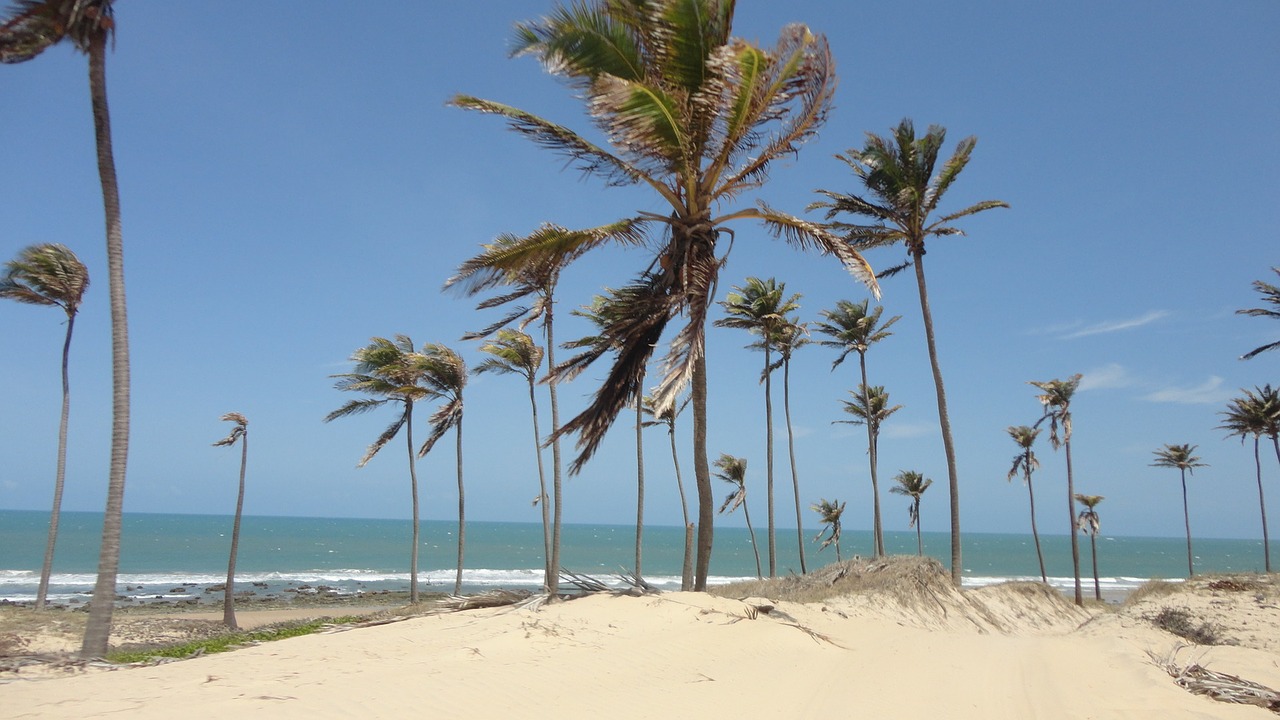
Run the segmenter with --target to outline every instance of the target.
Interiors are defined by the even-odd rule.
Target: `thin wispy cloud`
[[[1155,310],[1135,318],[1107,321],[1087,326],[1060,336],[1060,339],[1067,340],[1102,334],[1124,331],[1144,326],[1153,323],[1170,315],[1169,311]]]
[[[919,438],[937,430],[936,424],[918,423],[894,423],[890,420],[881,427],[880,438],[890,440]]]
[[[1187,388],[1173,387],[1160,390],[1147,394],[1143,399],[1153,402],[1185,404],[1221,404],[1230,399],[1232,392],[1229,388],[1223,388],[1224,379],[1218,376],[1211,376],[1206,382],[1194,387]]]
[[[1093,370],[1084,372],[1078,390],[1082,391],[1121,388],[1130,386],[1134,384],[1134,380],[1124,367],[1116,363],[1112,363]]]

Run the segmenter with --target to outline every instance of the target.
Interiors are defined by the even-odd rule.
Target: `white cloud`
[[[1093,335],[1109,333],[1132,329],[1146,325],[1171,315],[1168,311],[1156,310],[1135,318],[1100,322],[1063,335],[1060,339],[1069,340]]]
[[[1133,384],[1133,380],[1124,367],[1116,363],[1112,363],[1083,374],[1078,390],[1082,391],[1104,389],[1123,388]]]
[[[1188,404],[1218,404],[1223,403],[1230,399],[1232,393],[1230,389],[1223,389],[1224,379],[1218,376],[1211,376],[1206,382],[1198,386],[1189,388],[1168,388],[1147,394],[1143,399],[1153,402]]]
[[[880,438],[891,440],[915,438],[925,436],[937,430],[937,424],[919,423],[895,423],[891,419],[881,427]]]

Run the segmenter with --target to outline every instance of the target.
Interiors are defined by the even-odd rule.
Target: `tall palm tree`
[[[1095,600],[1102,601],[1096,552],[1096,538],[1100,531],[1100,519],[1095,507],[1105,498],[1102,496],[1076,494],[1075,499],[1081,503],[1085,509],[1081,510],[1077,518],[1077,529],[1090,537],[1092,563],[1095,592]]]
[[[799,322],[798,318],[792,317],[778,330],[778,338],[775,342],[779,352],[780,358],[777,364],[781,365],[783,372],[783,386],[784,414],[787,431],[788,453],[793,485],[793,496],[796,512],[798,549],[801,573],[807,572],[802,524],[800,496],[793,429],[790,408],[790,362],[795,351],[809,343],[807,324]]]
[[[664,364],[664,376],[654,395],[660,409],[672,405],[685,387],[692,388],[694,467],[699,503],[696,591],[705,589],[713,539],[714,503],[707,446],[707,387],[705,325],[722,261],[717,246],[733,221],[753,218],[801,249],[818,249],[837,257],[853,275],[878,292],[872,270],[854,249],[824,228],[762,205],[712,213],[742,194],[763,184],[774,159],[791,157],[825,120],[836,87],[833,65],[826,41],[799,24],[786,27],[776,47],[768,51],[731,35],[734,0],[649,0],[633,2],[586,0],[556,7],[547,18],[518,24],[515,55],[533,55],[582,97],[596,125],[608,139],[612,150],[596,145],[571,129],[510,106],[465,95],[454,97],[454,106],[504,117],[513,129],[566,156],[571,165],[612,185],[646,184],[661,200],[667,212],[641,212],[641,216],[664,229],[656,240],[656,257],[633,282],[634,304],[612,333],[627,343],[589,406],[558,431],[578,435],[579,454],[571,469],[577,472],[590,459],[620,411],[640,393],[645,367],[670,320],[682,315],[684,324],[673,339]],[[554,257],[567,247],[553,238],[530,238],[522,246],[526,257]]]
[[[1259,448],[1261,437],[1267,435],[1275,440],[1280,419],[1280,396],[1269,384],[1264,388],[1256,388],[1257,393],[1242,389],[1244,396],[1230,400],[1227,411],[1220,413],[1225,419],[1219,429],[1228,430],[1230,436],[1240,436],[1242,444],[1247,436],[1252,435],[1254,440],[1254,455],[1262,525],[1265,572],[1271,573],[1269,538],[1263,489]]]
[[[650,395],[642,400],[645,413],[654,419],[645,422],[644,427],[665,426],[668,432],[675,475],[681,506],[685,536],[681,586],[681,591],[689,591],[693,585],[694,537],[695,526],[690,521],[689,510],[682,479],[675,437],[675,419],[688,403],[677,403],[659,411]]]
[[[832,228],[845,233],[858,251],[903,243],[914,268],[937,400],[940,426],[948,470],[951,532],[951,572],[954,585],[960,586],[962,571],[958,475],[946,397],[938,357],[923,262],[929,238],[965,234],[951,223],[959,219],[994,208],[1009,206],[1003,201],[987,200],[937,218],[931,218],[942,198],[969,161],[976,142],[975,136],[962,140],[937,174],[933,174],[946,132],[942,126],[931,126],[925,135],[917,139],[912,121],[904,118],[888,138],[869,133],[862,150],[852,149],[836,157],[848,164],[864,185],[869,197],[821,190],[829,200],[813,204],[811,208],[825,208],[828,221],[843,213],[868,220],[871,224],[835,223]]]
[[[832,339],[819,341],[821,345],[840,349],[841,353],[832,364],[832,370],[839,366],[851,352],[858,352],[861,376],[861,388],[869,388],[866,367],[866,354],[872,345],[893,335],[887,330],[902,317],[895,316],[880,324],[883,308],[878,306],[868,311],[869,299],[857,303],[840,299],[833,310],[824,310],[820,313],[826,321],[815,324],[816,330]],[[873,533],[874,555],[881,558],[885,554],[878,484],[878,473],[875,428],[867,423],[870,474],[873,492]],[[870,406],[870,399],[863,396],[863,407]]]
[[[1264,307],[1236,310],[1237,314],[1259,317],[1268,317],[1274,319],[1280,319],[1280,287],[1265,282],[1257,279],[1253,284],[1254,288],[1262,295],[1263,302],[1273,307]],[[1263,352],[1280,348],[1280,340],[1260,346],[1252,350],[1241,357],[1241,359],[1249,359]],[[1280,277],[1280,266],[1271,268]]]
[[[456,447],[456,468],[458,492],[458,517],[457,562],[454,591],[455,596],[460,594],[464,564],[465,544],[465,495],[463,465],[463,394],[468,374],[465,362],[455,351],[443,345],[428,343],[422,349],[422,381],[433,399],[441,400],[443,404],[430,416],[430,432],[417,454],[422,458],[434,447],[435,443],[451,429],[455,431]]]
[[[537,346],[529,335],[518,330],[505,328],[497,330],[496,338],[483,344],[479,350],[490,355],[475,368],[474,373],[478,375],[489,372],[520,375],[527,380],[531,408],[535,455],[538,471],[539,493],[534,503],[540,507],[544,542],[544,590],[549,592],[551,577],[555,571],[551,564],[550,512],[541,447],[542,441],[538,420],[538,407],[535,388],[544,355],[543,349]]]
[[[223,415],[220,420],[235,423],[228,436],[214,443],[214,447],[233,446],[238,440],[241,445],[241,457],[238,492],[226,581],[224,591],[224,624],[231,629],[238,629],[234,606],[234,580],[245,488],[245,479],[247,464],[247,445],[248,441],[247,420],[243,414],[232,412]]]
[[[918,555],[923,556],[922,536],[920,524],[920,505],[923,494],[933,483],[932,479],[926,478],[920,473],[915,471],[901,471],[893,478],[897,485],[890,488],[890,492],[910,497],[912,501],[909,507],[909,528],[913,527],[917,530],[918,550]]]
[[[856,392],[851,391],[852,400],[841,400],[845,412],[853,415],[854,419],[833,422],[857,425],[865,425],[868,429],[868,453],[870,457],[871,473],[873,480],[873,500],[878,499],[878,485],[876,480],[878,471],[878,439],[883,421],[904,406],[899,405],[889,406],[889,395],[883,386],[868,387],[862,383]],[[884,556],[883,530],[881,526],[878,537],[873,537],[873,555],[879,557]],[[875,530],[877,526],[873,526],[873,536],[876,536]],[[876,520],[880,519],[877,511]]]
[[[350,359],[355,363],[354,372],[330,376],[337,379],[335,386],[337,390],[363,393],[373,397],[350,401],[326,416],[325,422],[370,411],[390,403],[400,403],[403,411],[369,447],[356,467],[363,467],[404,427],[411,484],[412,544],[410,567],[410,603],[418,603],[418,560],[420,541],[419,504],[412,422],[414,402],[433,397],[433,390],[426,385],[426,359],[423,353],[415,351],[411,338],[399,334],[393,340],[377,337],[372,338],[370,344],[355,351]]]
[[[1079,606],[1084,604],[1081,584],[1078,541],[1075,529],[1076,515],[1071,443],[1073,425],[1070,404],[1082,378],[1078,373],[1065,380],[1056,380],[1029,383],[1042,391],[1038,398],[1043,408],[1043,416],[1036,422],[1036,427],[1048,419],[1050,431],[1050,444],[1056,450],[1065,447],[1067,483],[1067,494],[1070,524],[1074,582],[1074,603]]]
[[[113,387],[112,396],[112,434],[107,496],[97,578],[81,650],[82,657],[101,657],[107,650],[115,599],[129,435],[129,358],[119,191],[115,167],[106,86],[105,49],[115,30],[112,0],[16,0],[10,17],[0,22],[0,63],[16,63],[29,60],[65,38],[88,56],[90,91],[98,168],[104,206],[112,344]]]
[[[838,563],[841,559],[840,542],[842,528],[841,519],[846,503],[835,500],[830,501],[823,499],[810,507],[820,515],[820,522],[826,527],[814,537],[814,541],[823,540],[819,550],[825,549],[828,545],[834,544]]]
[[[784,299],[785,283],[777,283],[773,277],[765,280],[749,276],[743,286],[735,286],[720,305],[725,309],[727,316],[713,322],[718,327],[742,329],[760,338],[747,347],[764,351],[764,368],[761,374],[765,398],[767,514],[767,538],[769,577],[776,577],[776,542],[774,500],[773,424],[771,386],[772,364],[771,354],[780,335],[780,329],[787,324],[787,314],[798,309],[799,293]]]
[[[514,302],[530,302],[517,307],[497,322],[480,331],[466,334],[463,339],[475,339],[488,336],[502,327],[519,320],[521,330],[540,319],[543,331],[547,364],[552,371],[556,367],[554,326],[555,292],[564,268],[590,249],[606,243],[639,244],[643,238],[640,222],[624,221],[616,224],[585,230],[571,230],[547,223],[526,238],[504,233],[491,243],[483,245],[480,253],[462,263],[456,274],[446,281],[444,289],[455,288],[470,296],[489,290],[505,287],[507,291],[478,303],[478,309],[488,309]],[[551,570],[546,582],[549,597],[553,599],[558,596],[563,509],[562,496],[562,469],[557,375],[553,372],[546,377],[551,409],[551,429],[549,442],[552,452],[552,536],[548,563]]]
[[[1180,470],[1183,503],[1184,507],[1184,522],[1186,530],[1188,573],[1188,577],[1194,576],[1192,544],[1187,496],[1186,476],[1188,472],[1194,473],[1194,468],[1207,466],[1199,458],[1193,454],[1197,446],[1188,444],[1176,445],[1167,444],[1159,450],[1153,452],[1157,460],[1151,466],[1158,467],[1176,468]]]
[[[1040,466],[1032,447],[1040,432],[1039,429],[1023,425],[1007,427],[1007,432],[1019,448],[1018,454],[1014,456],[1011,467],[1005,480],[1010,481],[1021,471],[1029,494],[1031,525],[1042,581],[1047,584],[1047,576],[1037,528],[1032,477],[1032,472]]]
[[[747,491],[745,485],[746,459],[736,457],[723,453],[713,464],[718,470],[714,476],[731,484],[735,487],[726,497],[719,509],[720,514],[727,512],[731,513],[739,507],[743,508],[747,527],[749,534],[756,564],[758,579],[763,576],[759,551],[749,513],[749,508],[747,504]]]
[[[46,602],[59,524],[61,502],[64,489],[70,401],[69,370],[69,352],[75,321],[82,298],[89,285],[89,275],[86,267],[71,250],[59,244],[37,244],[21,250],[17,259],[7,262],[4,275],[0,277],[0,298],[8,298],[22,303],[60,307],[67,317],[61,364],[62,398],[54,492],[48,536],[35,607],[43,610]]]

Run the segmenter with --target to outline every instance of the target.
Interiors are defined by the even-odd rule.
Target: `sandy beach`
[[[422,712],[484,719],[551,711],[561,717],[667,718],[686,717],[823,718],[851,713],[874,718],[1261,718],[1274,716],[1262,707],[1220,703],[1181,688],[1156,660],[1173,657],[1179,665],[1195,664],[1280,689],[1280,588],[1274,575],[1198,581],[1158,588],[1119,608],[1075,607],[1052,590],[1026,583],[957,592],[926,562],[893,566],[828,566],[808,582],[755,587],[765,594],[738,597],[691,593],[647,595],[598,594],[532,609],[512,606],[428,615],[378,625],[305,636],[182,661],[108,670],[99,667],[21,668],[0,674],[0,704],[9,718],[162,717],[191,714],[248,713],[287,717],[385,717]],[[1222,644],[1199,646],[1157,627],[1153,620],[1164,608],[1179,611]],[[241,615],[243,623],[272,621],[296,608]],[[826,586],[826,597],[801,603],[781,597],[810,594]],[[879,573],[892,582],[865,582]]]

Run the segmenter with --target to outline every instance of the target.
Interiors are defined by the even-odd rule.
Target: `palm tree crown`
[[[1257,317],[1268,317],[1274,319],[1280,319],[1280,286],[1273,285],[1257,279],[1253,284],[1254,288],[1262,295],[1263,302],[1271,307],[1252,308],[1237,310],[1237,314],[1247,315]],[[1264,352],[1280,348],[1280,340],[1260,346],[1252,350],[1241,357],[1241,359],[1249,359]],[[1271,268],[1280,277],[1280,266]]]
[[[1242,390],[1244,396],[1230,400],[1227,411],[1223,412],[1224,422],[1219,428],[1229,431],[1229,435],[1239,436],[1243,444],[1247,436],[1252,435],[1254,440],[1254,455],[1262,528],[1264,555],[1264,567],[1267,573],[1271,571],[1269,535],[1259,449],[1261,438],[1266,435],[1271,438],[1276,449],[1277,459],[1280,460],[1280,394],[1269,384],[1262,388],[1255,388],[1256,392]]]
[[[35,57],[49,47],[67,38],[81,52],[89,52],[92,41],[111,35],[114,31],[113,0],[18,0],[13,5],[12,16],[0,26],[0,63],[10,64],[24,62]]]
[[[821,499],[817,504],[812,505],[811,509],[820,515],[820,522],[826,527],[814,537],[814,541],[822,539],[819,551],[833,544],[836,546],[837,560],[840,560],[840,548],[839,544],[842,534],[842,523],[841,519],[847,503],[836,500]]]
[[[1095,507],[1104,499],[1104,496],[1076,494],[1074,498],[1086,508],[1080,512],[1077,522],[1078,529],[1092,536],[1097,536],[1100,531],[1100,519]]]
[[[89,275],[86,267],[72,251],[60,244],[37,244],[24,249],[20,252],[18,258],[5,264],[5,272],[0,278],[0,298],[8,298],[22,303],[60,307],[69,318],[75,315],[89,284]]]
[[[914,502],[909,508],[909,527],[915,527],[919,521],[919,502],[923,494],[933,483],[932,479],[924,477],[921,473],[914,471],[901,471],[894,478],[897,485],[889,489],[891,493],[912,497]]]
[[[1155,467],[1176,468],[1194,474],[1194,468],[1208,466],[1204,463],[1200,462],[1201,458],[1193,454],[1198,446],[1189,444],[1175,445],[1166,444],[1160,450],[1154,451],[1155,459],[1151,466]]]
[[[831,339],[817,341],[821,345],[842,350],[832,365],[833,369],[841,364],[851,352],[856,352],[863,358],[872,345],[885,339],[893,334],[888,329],[902,317],[895,315],[880,325],[880,319],[884,309],[880,305],[869,311],[869,300],[865,299],[857,303],[846,300],[839,300],[833,310],[823,310],[819,313],[827,321],[815,323],[815,329]]]

